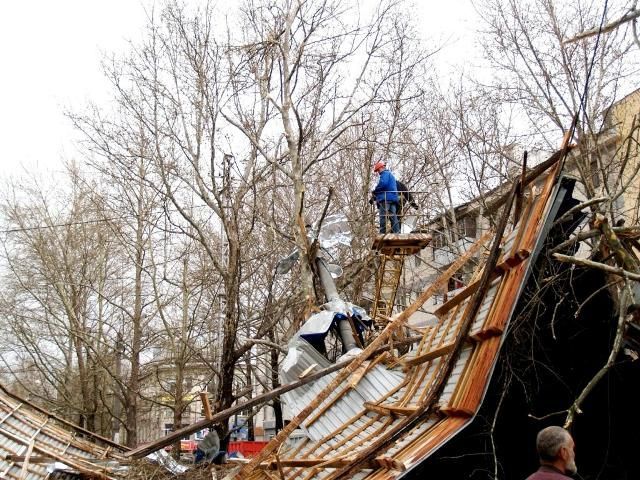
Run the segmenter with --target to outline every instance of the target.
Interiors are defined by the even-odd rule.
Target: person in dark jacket
[[[540,431],[537,436],[536,441],[536,446],[540,462],[540,468],[534,473],[527,478],[527,480],[564,480],[571,479],[570,475],[574,475],[578,472],[575,461],[574,442],[569,432],[563,428],[558,426],[550,426]]]
[[[400,181],[401,180],[396,179],[396,183],[399,197],[400,201],[400,205],[399,212],[402,212],[407,205],[417,210],[418,206],[412,194],[408,189],[406,185]]]
[[[386,221],[389,220],[391,224],[391,229],[392,233],[400,233],[400,225],[397,214],[397,208],[399,200],[397,183],[395,178],[391,172],[386,169],[386,164],[382,161],[378,161],[374,166],[374,172],[379,173],[379,181],[372,193],[379,210],[380,220],[380,233],[384,234],[387,233]]]

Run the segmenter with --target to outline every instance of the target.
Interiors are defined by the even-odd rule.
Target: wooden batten
[[[474,342],[481,342],[487,339],[494,337],[501,336],[504,330],[502,328],[495,326],[489,326],[491,327],[484,328],[477,332],[470,335],[469,339]]]
[[[399,460],[391,457],[384,456],[374,458],[374,463],[380,468],[384,468],[390,470],[394,470],[402,472],[406,470],[406,465]]]
[[[504,260],[496,265],[496,271],[505,272],[517,266],[525,260],[530,256],[530,251],[525,249],[520,249],[513,254],[504,259]]]
[[[261,463],[258,468],[265,470],[276,470],[280,471],[283,468],[313,468],[317,469],[326,468],[340,468],[349,465],[352,459],[343,457],[333,459],[319,458],[293,459],[283,459],[279,458],[266,462]],[[406,471],[406,465],[399,460],[388,456],[380,456],[372,460],[369,464],[364,466],[364,468],[385,468],[391,470],[402,471]]]
[[[450,343],[437,347],[422,354],[416,356],[412,358],[404,359],[402,361],[403,366],[409,367],[413,367],[450,353],[453,349],[454,345],[453,343]]]
[[[31,455],[30,457],[26,455],[17,455],[9,454],[4,457],[5,460],[9,462],[22,463],[28,460],[28,463],[33,464],[51,463],[53,461],[52,457],[41,455]]]
[[[318,365],[315,362],[308,367],[301,373],[298,376],[299,379],[303,379],[304,378],[312,372]]]
[[[199,394],[203,409],[205,418],[209,421],[213,416],[207,392],[200,392],[200,394]]]
[[[494,280],[520,264],[530,256],[530,251],[525,249],[520,249],[513,255],[505,259],[501,262],[497,264],[491,277],[490,281]],[[467,287],[433,312],[439,318],[443,316],[453,308],[461,303],[475,293],[479,285],[479,281],[475,281],[467,286]]]
[[[390,405],[386,405],[376,404],[369,402],[364,402],[364,408],[379,414],[387,416],[406,416],[411,414],[415,412],[419,408],[415,407],[405,407]]]
[[[448,417],[467,418],[471,417],[476,413],[473,410],[465,408],[459,408],[446,406],[439,409],[441,413]]]

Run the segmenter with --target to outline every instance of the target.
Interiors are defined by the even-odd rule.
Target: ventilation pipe
[[[343,302],[338,293],[337,288],[328,268],[326,261],[320,257],[316,257],[316,263],[320,280],[324,290],[326,298],[329,303],[334,302]],[[339,334],[341,338],[345,353],[357,347],[350,321],[345,315],[339,315],[343,318],[338,319],[337,323]]]

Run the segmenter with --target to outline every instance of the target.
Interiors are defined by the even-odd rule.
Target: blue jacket
[[[381,202],[385,201],[390,202],[398,202],[399,198],[398,196],[396,179],[390,171],[385,169],[381,172],[379,181],[373,192],[375,196],[376,202]]]

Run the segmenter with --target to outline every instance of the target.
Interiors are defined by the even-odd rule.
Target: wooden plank
[[[469,418],[473,416],[475,412],[469,409],[452,407],[442,407],[438,410],[448,417]]]
[[[405,416],[409,415],[413,413],[417,410],[417,407],[405,407],[390,405],[379,404],[375,404],[371,402],[364,402],[364,408],[379,414],[387,416]]]
[[[200,392],[199,394],[203,409],[205,418],[206,419],[211,421],[212,415],[213,417],[210,404],[207,392]]]
[[[529,257],[530,253],[528,250],[521,249],[512,256],[497,264],[490,278],[490,282],[503,275],[509,270],[520,264]],[[468,298],[477,290],[481,280],[479,280],[470,284],[463,290],[456,295],[433,312],[436,316],[441,317],[463,301]]]
[[[312,364],[300,374],[299,374],[298,378],[301,379],[305,378],[306,376],[318,366],[315,362],[314,364]]]
[[[427,246],[431,241],[431,235],[423,233],[417,234],[392,234],[378,235],[374,240],[371,248],[384,255],[389,255],[406,256],[416,254]]]
[[[409,367],[416,366],[447,354],[453,350],[454,344],[452,343],[448,343],[419,355],[402,361],[403,364]]]

